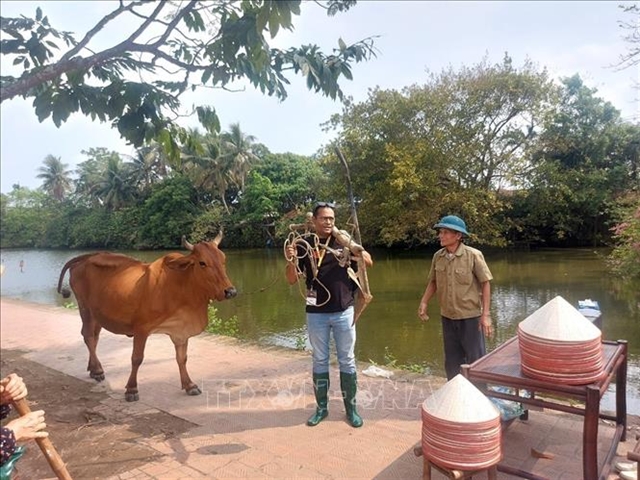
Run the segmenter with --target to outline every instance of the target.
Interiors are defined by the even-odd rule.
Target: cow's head
[[[201,242],[194,245],[188,242],[183,235],[182,245],[192,253],[182,257],[166,259],[165,264],[170,269],[183,271],[192,275],[190,283],[197,288],[203,288],[209,299],[220,301],[235,297],[237,293],[236,289],[232,284],[226,273],[226,256],[218,247],[222,237],[222,229],[215,239],[209,242]]]

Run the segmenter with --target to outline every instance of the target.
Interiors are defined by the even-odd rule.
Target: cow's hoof
[[[137,393],[131,393],[127,392],[126,394],[125,392],[125,399],[127,402],[131,402],[138,401],[139,399],[139,394]]]
[[[105,377],[104,373],[90,373],[90,377],[94,379],[98,382],[100,382],[104,381]]]
[[[198,386],[196,386],[186,389],[186,393],[191,396],[193,396],[200,395],[202,392],[199,388]]]

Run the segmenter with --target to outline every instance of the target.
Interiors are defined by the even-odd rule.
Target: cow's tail
[[[75,267],[79,263],[96,254],[91,252],[91,254],[87,254],[76,257],[70,260],[64,265],[60,274],[57,288],[57,292],[63,296],[63,298],[69,298],[71,294],[70,288],[66,287],[62,287],[63,280],[66,273],[68,269]]]

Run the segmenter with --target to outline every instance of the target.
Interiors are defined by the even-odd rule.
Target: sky
[[[376,35],[377,57],[353,67],[353,81],[343,80],[343,91],[357,102],[367,100],[369,90],[376,87],[399,90],[410,85],[427,83],[429,73],[437,73],[450,66],[457,68],[478,64],[486,56],[491,63],[499,63],[507,51],[517,68],[528,59],[557,79],[579,73],[587,86],[597,89],[599,95],[619,109],[626,120],[640,122],[639,90],[633,88],[640,80],[640,67],[620,70],[613,67],[628,48],[618,22],[632,19],[617,6],[634,2],[599,1],[494,1],[399,1],[361,0],[349,12],[328,18],[313,2],[303,2],[301,15],[294,18],[295,31],[278,35],[271,45],[281,48],[310,43],[319,45],[326,53],[337,46],[340,37],[348,44]],[[208,89],[184,98],[184,105],[207,104],[216,107],[224,131],[232,123],[238,122],[245,133],[254,136],[272,151],[311,155],[334,136],[320,126],[333,115],[342,111],[341,103],[307,90],[303,77],[292,77],[288,98],[283,102],[249,88],[239,92]],[[17,98],[0,104],[0,192],[8,193],[14,184],[36,189],[42,183],[36,176],[44,158],[49,154],[59,157],[72,169],[86,158],[80,151],[101,146],[128,156],[134,152],[111,127],[76,114],[58,129],[50,119],[39,123],[29,101]],[[118,5],[113,1],[34,2],[1,0],[0,15],[8,17],[24,14],[32,17],[38,4],[55,28],[76,32],[78,39],[101,18]],[[107,47],[130,31],[120,27],[97,37],[96,47]],[[8,73],[10,62],[3,61],[0,66],[3,75]],[[197,126],[196,120],[187,120],[184,126]]]

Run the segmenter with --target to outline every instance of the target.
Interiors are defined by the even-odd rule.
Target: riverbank
[[[394,370],[392,379],[359,376],[359,403],[365,426],[355,430],[346,423],[337,380],[337,368],[333,366],[329,417],[314,429],[303,424],[314,408],[309,353],[244,343],[234,339],[203,334],[190,340],[188,366],[192,379],[202,388],[202,395],[190,397],[180,390],[178,371],[171,342],[164,334],[150,337],[138,378],[140,402],[124,402],[124,389],[130,369],[131,339],[103,332],[97,352],[107,375],[102,385],[90,379],[86,371],[88,353],[80,335],[80,321],[77,311],[1,298],[0,303],[0,330],[3,369],[29,362],[32,374],[36,375],[35,365],[44,366],[37,384],[53,383],[49,391],[65,399],[54,407],[33,387],[30,399],[46,411],[52,440],[74,478],[143,479],[196,478],[312,478],[324,479],[351,478],[421,478],[423,461],[412,453],[421,437],[420,404],[446,380]],[[568,415],[533,412],[528,422],[517,421],[506,431],[504,445],[505,461],[514,466],[525,465],[550,478],[580,478],[581,422]],[[18,463],[25,478],[43,478],[27,474],[30,463],[42,456],[33,445],[28,455]],[[601,424],[601,452],[606,452],[611,426]],[[531,448],[555,454],[553,459],[534,459],[530,454]],[[83,421],[69,420],[73,411]],[[628,441],[618,449],[624,454]],[[511,478],[501,473],[498,478]]]

